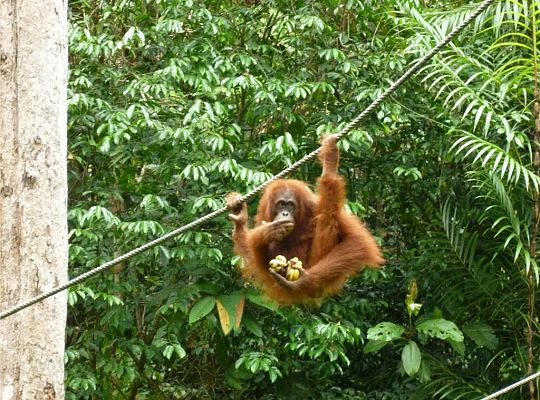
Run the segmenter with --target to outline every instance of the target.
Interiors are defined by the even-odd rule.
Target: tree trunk
[[[537,4],[531,3],[530,7],[532,12],[531,36],[533,41],[533,81],[534,85],[533,94],[534,98],[533,107],[534,127],[532,131],[533,161],[533,170],[536,175],[540,172],[540,92],[538,78],[538,60],[536,36],[537,32],[536,27]],[[527,342],[527,371],[528,375],[534,374],[535,351],[534,344],[536,312],[535,308],[536,298],[536,288],[537,284],[532,264],[527,272],[528,293],[527,320],[526,340]],[[536,260],[537,250],[537,241],[540,218],[540,195],[537,191],[533,191],[532,198],[532,218],[529,251],[532,258]],[[528,385],[530,400],[536,400],[536,381],[529,381]]]
[[[67,275],[67,238],[66,209],[67,203],[66,138],[67,22],[67,2],[63,0],[43,0],[37,1],[1,0],[0,8],[0,309],[3,310],[66,281]],[[0,321],[0,399],[64,399],[64,335],[66,315],[66,296],[64,292]]]

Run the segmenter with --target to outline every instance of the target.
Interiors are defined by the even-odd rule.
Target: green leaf
[[[414,376],[420,368],[421,363],[422,359],[420,351],[417,345],[414,341],[410,341],[403,349],[402,356],[402,361],[405,372],[410,376]]]
[[[463,328],[464,333],[474,341],[477,345],[481,347],[485,347],[490,350],[495,350],[498,346],[499,342],[497,337],[495,335],[493,328],[490,326],[481,322],[472,322],[466,324]]]
[[[213,309],[215,305],[216,300],[214,296],[210,296],[203,298],[196,303],[195,303],[190,312],[189,317],[189,324],[192,324],[197,321],[209,314]]]
[[[183,358],[187,355],[185,351],[181,345],[177,343],[175,344],[171,344],[166,346],[162,353],[165,358],[170,359],[175,352],[179,358]]]
[[[269,373],[270,380],[273,384],[277,379],[278,377],[282,377],[282,374],[280,370],[273,366],[271,368],[270,366]]]
[[[427,359],[422,359],[421,366],[419,371],[417,374],[417,376],[421,383],[428,383],[431,379],[431,368],[430,363]]]
[[[251,291],[246,294],[247,298],[252,302],[260,306],[268,309],[272,311],[276,311],[279,307],[277,303],[271,300],[259,293],[254,291]]]
[[[172,345],[167,345],[163,351],[163,355],[166,359],[170,359],[174,351],[174,346]]]
[[[424,321],[416,326],[417,331],[426,335],[433,338],[437,338],[443,340],[449,339],[458,342],[462,342],[464,338],[462,333],[456,325],[452,322],[441,318],[442,319],[433,319]]]
[[[247,329],[251,332],[258,337],[262,337],[263,335],[263,331],[261,325],[249,314],[245,314],[243,318],[243,322]]]
[[[196,286],[198,290],[207,294],[216,295],[222,290],[222,287],[211,282],[200,282],[195,285],[195,288]]]
[[[174,349],[174,351],[180,359],[186,357],[187,354],[183,347],[179,344],[177,343],[173,345]]]
[[[462,341],[455,341],[451,339],[447,339],[446,341],[450,344],[455,352],[462,356],[465,355],[465,343]]]
[[[369,329],[368,328],[367,337],[370,340],[383,341],[387,342],[401,337],[401,336],[405,330],[405,328],[399,325],[389,322],[382,322]]]
[[[369,340],[365,347],[363,351],[365,355],[366,354],[376,352],[381,349],[386,345],[390,342],[389,341]]]

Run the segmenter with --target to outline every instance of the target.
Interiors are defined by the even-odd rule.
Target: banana
[[[294,268],[289,268],[287,272],[287,280],[291,281],[295,281],[299,279],[300,275],[300,271],[298,269]]]
[[[291,268],[299,269],[303,269],[302,261],[301,261],[296,257],[295,257],[290,260],[289,259],[288,266]]]
[[[300,277],[300,272],[303,268],[302,263],[297,257],[292,258],[291,260],[287,260],[283,255],[277,255],[274,259],[270,260],[269,265],[271,270],[278,273],[283,276],[290,281],[297,281]]]
[[[287,261],[285,257],[281,255],[277,255],[274,259],[270,260],[269,265],[270,269],[274,270],[275,272],[279,272],[283,269],[287,267]]]

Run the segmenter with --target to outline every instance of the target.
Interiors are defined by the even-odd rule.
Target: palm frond
[[[475,164],[492,172],[509,183],[517,184],[521,181],[528,192],[534,191],[538,191],[540,187],[540,177],[524,165],[520,160],[516,159],[509,153],[497,145],[466,131],[461,131],[461,137],[455,141],[449,151],[453,151],[455,156],[459,156],[463,159],[472,159],[472,164]]]
[[[479,193],[478,198],[487,202],[488,204],[480,219],[480,222],[492,221],[490,229],[493,233],[495,238],[499,237],[503,238],[500,251],[510,251],[514,263],[518,263],[524,267],[527,273],[532,266],[534,273],[538,278],[538,265],[535,259],[528,250],[531,238],[530,233],[530,221],[531,217],[528,204],[525,204],[517,210],[513,203],[512,198],[500,176],[492,171],[484,172],[475,171],[468,174],[471,181],[474,181],[474,187]]]
[[[441,210],[441,218],[445,232],[451,246],[460,260],[466,267],[473,267],[477,238],[477,234],[475,233],[469,234],[464,228],[457,217],[457,209],[452,207],[452,202],[448,198]]]
[[[495,57],[504,57],[504,62],[501,62],[495,72],[497,79],[508,82],[510,86],[517,88],[525,88],[529,87],[528,91],[532,90],[531,84],[534,74],[534,64],[540,60],[534,59],[537,52],[534,48],[540,40],[540,21],[538,17],[540,12],[540,2],[536,1],[531,2],[525,1],[509,0],[498,5],[495,19],[492,28],[497,34],[497,38],[487,51]]]
[[[436,99],[443,98],[443,105],[453,112],[460,112],[463,121],[469,116],[473,117],[473,132],[483,126],[484,137],[502,128],[508,137],[512,137],[510,119],[508,112],[511,108],[507,103],[505,93],[508,87],[502,83],[495,72],[499,60],[489,53],[479,55],[475,53],[469,53],[465,42],[465,46],[451,46],[421,70],[424,75],[422,81],[433,94]],[[414,25],[416,34],[408,50],[420,56],[424,54],[434,43],[440,41],[448,29],[453,27],[457,21],[457,17],[452,13],[432,17],[428,20],[413,7],[409,7],[410,23]],[[478,30],[473,31],[472,35],[478,34],[485,23],[480,19]],[[466,8],[457,12],[457,16],[470,11]]]

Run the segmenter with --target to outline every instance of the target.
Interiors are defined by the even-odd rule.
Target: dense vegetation
[[[364,219],[381,242],[388,262],[384,271],[368,271],[350,281],[342,294],[317,304],[279,309],[240,279],[232,252],[229,221],[224,216],[132,259],[70,291],[66,358],[68,399],[103,399],[224,398],[237,399],[306,398],[337,399],[477,399],[539,367],[538,324],[534,311],[538,278],[537,249],[540,187],[536,101],[538,2],[510,0],[496,3],[439,56],[378,109],[368,122],[341,141],[343,174],[348,183],[350,210]],[[322,134],[336,131],[357,115],[412,63],[469,14],[476,4],[467,1],[255,0],[202,1],[178,0],[70,0],[69,169],[70,275],[75,276],[223,205],[223,197],[229,190],[245,193],[316,147]],[[296,178],[314,182],[321,169],[315,162],[295,173]],[[528,385],[501,398],[530,398]]]

